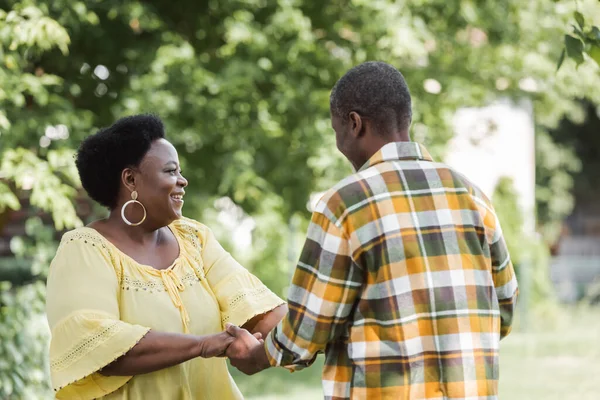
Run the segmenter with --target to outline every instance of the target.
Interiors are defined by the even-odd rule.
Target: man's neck
[[[363,159],[361,165],[354,165],[355,169],[358,170],[375,154],[384,146],[390,143],[399,142],[411,142],[410,137],[407,131],[403,131],[385,135],[373,135],[371,139],[366,147],[363,155]]]

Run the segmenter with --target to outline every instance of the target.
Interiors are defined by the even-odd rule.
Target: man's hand
[[[232,365],[242,372],[248,375],[252,375],[269,367],[268,359],[267,358],[263,346],[262,334],[258,333],[252,334],[246,330],[231,324],[226,324],[226,332],[235,338],[234,342],[229,345],[225,354],[229,358]]]

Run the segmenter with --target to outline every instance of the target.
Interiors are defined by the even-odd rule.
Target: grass
[[[598,381],[600,374],[600,308],[586,308],[582,307],[562,308],[549,307],[545,312],[540,310],[528,320],[527,328],[523,327],[523,321],[518,321],[516,330],[501,342],[500,395],[502,399],[529,400],[594,400],[599,398]],[[232,370],[232,375],[246,398],[250,400],[305,400],[322,399],[320,377],[323,360],[320,356],[312,367],[293,374],[283,369],[271,369],[251,377],[247,377],[236,370]]]
[[[558,316],[554,313],[548,313],[546,318],[538,316],[526,332],[515,332],[505,339],[501,344],[500,393],[503,398],[509,399],[530,400],[544,399],[549,400],[587,400],[598,399],[598,376],[600,376],[600,309],[578,308],[563,309]]]

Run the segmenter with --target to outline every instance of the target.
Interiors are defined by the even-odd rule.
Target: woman
[[[86,139],[78,150],[77,165],[82,183],[90,197],[110,210],[109,217],[65,234],[50,268],[47,286],[47,315],[52,334],[50,353],[52,383],[58,399],[236,399],[243,398],[229,375],[223,355],[233,338],[222,330],[226,321],[254,332],[257,338],[267,334],[286,313],[284,302],[241,266],[219,244],[208,227],[182,216],[183,197],[188,181],[181,175],[177,151],[164,137],[163,123],[155,116],[140,115],[122,119]]]

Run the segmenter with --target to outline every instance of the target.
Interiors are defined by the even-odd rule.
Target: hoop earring
[[[127,201],[122,207],[121,212],[121,216],[123,220],[127,225],[132,226],[137,226],[141,224],[145,221],[147,215],[146,210],[143,204],[137,200],[138,195],[136,190],[135,192],[135,189],[131,194],[131,196],[132,200]],[[130,204],[134,204],[135,203],[139,204],[142,207],[143,211],[143,217],[140,222],[134,223],[130,222],[125,216],[125,211],[126,207]]]

